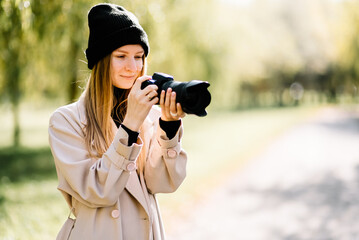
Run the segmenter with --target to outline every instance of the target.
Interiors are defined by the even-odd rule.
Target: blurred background
[[[189,215],[203,199],[226,183],[227,178],[242,171],[276,139],[295,127],[330,111],[334,120],[341,112],[353,119],[354,129],[358,129],[357,115],[359,108],[359,2],[355,0],[201,0],[111,0],[134,13],[148,34],[151,48],[148,60],[148,74],[163,72],[173,75],[177,81],[204,80],[210,82],[212,101],[206,118],[200,118],[188,115],[184,120],[186,133],[183,144],[190,157],[187,180],[175,194],[159,196],[165,221],[169,234],[173,233],[180,220],[189,221]],[[74,101],[79,97],[90,74],[84,53],[88,38],[87,13],[91,5],[107,1],[69,0],[57,1],[35,0],[0,0],[0,226],[0,239],[54,239],[69,212],[60,192],[56,191],[57,182],[56,173],[47,140],[48,118],[57,107]]]

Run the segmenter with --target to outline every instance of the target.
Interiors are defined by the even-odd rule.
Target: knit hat
[[[88,68],[92,69],[97,62],[119,47],[129,44],[140,44],[143,48],[146,56],[148,55],[149,49],[149,45],[147,35],[141,26],[136,16],[122,7],[114,4],[103,3],[93,6],[88,13],[88,20],[89,32],[88,47],[85,52],[88,63]]]

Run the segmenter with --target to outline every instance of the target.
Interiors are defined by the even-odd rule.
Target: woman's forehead
[[[131,53],[135,52],[133,53],[140,53],[144,52],[144,50],[140,44],[128,44],[130,45],[125,45],[120,47],[115,50],[115,52],[120,52]]]

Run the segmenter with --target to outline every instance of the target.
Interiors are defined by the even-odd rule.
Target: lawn
[[[271,140],[295,124],[302,121],[315,114],[318,108],[300,107],[296,108],[289,108],[258,110],[252,110],[237,112],[210,112],[208,116],[203,118],[189,115],[184,120],[185,131],[183,146],[189,157],[187,178],[176,193],[158,196],[167,231],[171,231],[176,219],[185,216],[195,205],[197,201],[215,189],[231,174],[239,170],[253,157],[261,152]],[[47,125],[48,119],[53,109],[23,108],[21,113],[22,125],[22,143],[24,147],[18,150],[8,147],[11,140],[11,116],[8,109],[2,109],[2,116],[0,120],[0,166],[0,239],[54,239],[57,233],[69,212],[61,194],[56,189],[57,184],[55,169],[52,162],[52,157],[47,145]]]

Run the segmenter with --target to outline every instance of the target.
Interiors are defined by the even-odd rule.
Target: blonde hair
[[[113,87],[110,73],[111,61],[111,53],[98,62],[93,68],[84,93],[87,122],[85,130],[85,142],[91,157],[101,157],[107,150],[113,141],[115,134],[112,129],[112,121],[111,114],[115,105],[118,103],[120,110],[120,119],[123,119],[126,113],[127,101],[127,97],[130,89],[126,90],[119,99],[114,99],[114,87]],[[145,151],[142,149],[138,162],[138,168],[141,172],[143,169],[145,158]],[[145,75],[146,70],[146,59],[143,55],[143,66],[139,76]],[[92,155],[93,151],[97,153],[97,156]]]

